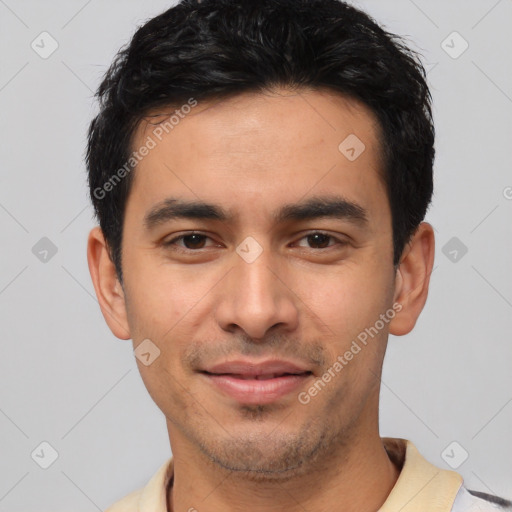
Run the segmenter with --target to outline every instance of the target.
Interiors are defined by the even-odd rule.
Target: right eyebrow
[[[197,201],[187,201],[175,198],[168,198],[159,203],[146,214],[143,221],[147,230],[151,230],[158,225],[174,219],[200,219],[224,221],[228,221],[231,217],[224,209],[216,205]]]

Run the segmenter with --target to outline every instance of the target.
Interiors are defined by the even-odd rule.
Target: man
[[[148,392],[165,415],[173,456],[144,487],[116,503],[108,511],[319,511],[323,510],[428,512],[508,509],[511,504],[500,498],[467,490],[459,473],[438,469],[423,458],[410,440],[381,438],[378,430],[380,377],[389,333],[402,336],[412,330],[426,300],[434,256],[434,229],[423,220],[431,199],[434,133],[429,92],[423,69],[416,55],[362,12],[336,0],[186,0],[140,27],[127,48],[119,53],[98,90],[101,110],[90,126],[87,159],[91,197],[101,226],[92,229],[88,243],[89,268],[103,315],[115,337],[133,340],[137,363]]]

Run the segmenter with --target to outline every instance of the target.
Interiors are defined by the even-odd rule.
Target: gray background
[[[97,109],[92,94],[117,50],[128,41],[138,24],[171,6],[169,1],[0,0],[0,107],[1,111],[0,222],[2,249],[0,253],[0,320],[3,347],[0,363],[0,511],[99,511],[144,484],[171,454],[163,415],[148,395],[138,373],[130,342],[117,340],[105,324],[93,291],[86,260],[86,237],[94,222],[87,195],[83,157],[87,126]],[[510,0],[453,1],[371,0],[357,3],[390,30],[408,37],[415,48],[423,51],[434,98],[437,135],[434,203],[427,216],[437,233],[436,260],[428,302],[415,330],[409,336],[391,338],[383,374],[381,417],[381,435],[410,438],[428,460],[444,469],[456,464],[468,487],[512,498],[512,350],[511,335],[512,299],[511,256],[512,244],[512,83],[511,36],[512,4]],[[45,30],[58,42],[58,49],[45,60],[31,48],[32,41],[39,42]],[[51,462],[51,450],[39,444],[46,440],[59,455],[47,470],[39,466]],[[43,236],[51,240],[58,252],[45,254]],[[51,41],[45,38],[44,51],[51,49]],[[463,54],[464,42],[455,31],[470,45]]]

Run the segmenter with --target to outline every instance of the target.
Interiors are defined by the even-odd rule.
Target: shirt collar
[[[405,439],[387,438],[382,438],[384,446],[391,460],[401,471],[398,479],[387,499],[378,512],[395,512],[399,510],[403,512],[447,512],[451,511],[453,503],[463,481],[462,477],[454,471],[440,469],[428,462],[419,452],[413,443]],[[173,459],[171,456],[154,475],[142,491],[138,505],[138,512],[167,512],[167,488],[173,476]]]
[[[383,442],[390,458],[399,468],[402,464],[402,469],[398,479],[387,499],[378,512],[442,512],[447,512],[451,511],[456,496],[463,483],[463,477],[456,472],[438,468],[427,461],[419,452],[413,443],[404,439],[382,438]]]

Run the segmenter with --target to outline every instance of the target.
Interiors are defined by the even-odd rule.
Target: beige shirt
[[[425,459],[411,442],[403,439],[383,438],[383,442],[390,458],[401,470],[398,480],[379,512],[447,512],[459,510],[456,502],[461,498],[467,500],[472,499],[476,504],[474,510],[490,510],[485,502],[473,499],[463,487],[463,478],[456,472],[437,468]],[[166,504],[166,489],[173,475],[173,461],[172,456],[156,473],[144,488],[133,492],[110,507],[106,512],[168,512]],[[473,504],[470,509],[464,506],[464,510],[473,510]],[[480,504],[482,508],[476,508]]]

